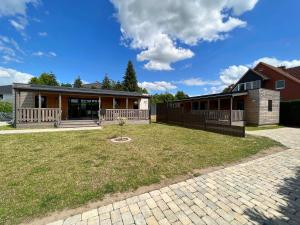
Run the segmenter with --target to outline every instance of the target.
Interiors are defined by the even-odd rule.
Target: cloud
[[[0,85],[6,85],[11,84],[15,82],[26,83],[33,77],[33,75],[26,73],[20,72],[16,70],[9,68],[0,67]]]
[[[17,19],[13,19],[9,20],[10,23],[17,31],[22,32],[23,32],[28,24],[28,22],[26,18],[27,17],[18,17]]]
[[[201,42],[206,41],[210,42],[213,41],[222,40],[227,37],[228,33],[232,30],[239,27],[246,27],[246,22],[236,17],[246,12],[253,9],[258,0],[218,0],[214,1],[200,0],[189,1],[183,0],[154,0],[150,1],[146,0],[132,0],[128,1],[120,0],[111,0],[117,11],[116,15],[121,25],[122,38],[121,39],[125,45],[141,51],[137,56],[138,61],[146,61],[145,68],[151,70],[172,70],[171,64],[182,60],[191,58],[195,54],[188,48]]]
[[[177,86],[176,86],[170,82],[162,81],[158,81],[156,82],[139,82],[138,85],[139,87],[144,88],[151,92],[154,91],[159,91],[163,92],[164,91],[168,91],[172,90],[177,89]]]
[[[38,5],[40,1],[38,0],[1,0],[0,9],[0,17],[7,16],[23,15],[24,16],[26,15],[27,5],[30,4],[34,5],[34,6]]]
[[[1,61],[2,63],[17,62],[22,62],[22,56],[25,55],[24,51],[23,51],[15,40],[11,38],[5,36],[1,36],[0,34],[0,53]]]
[[[51,51],[47,52],[38,51],[31,54],[34,56],[43,57],[55,57],[58,55],[56,53]]]
[[[46,32],[39,32],[38,35],[42,37],[44,37],[48,36],[48,33]]]
[[[252,66],[254,67],[255,66],[260,62],[264,62],[271,65],[278,67],[279,66],[286,66],[287,68],[292,67],[300,66],[300,60],[294,59],[296,60],[280,60],[276,58],[272,57],[263,57],[253,62]]]
[[[203,80],[200,78],[190,78],[188,79],[182,80],[174,83],[177,83],[182,84],[188,86],[199,86],[212,85],[216,85],[220,84],[220,81],[216,80],[217,81],[209,80]]]

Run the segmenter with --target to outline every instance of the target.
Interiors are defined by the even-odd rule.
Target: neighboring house
[[[97,81],[93,83],[83,84],[83,88],[88,88],[97,89],[101,89],[102,86],[100,82]]]
[[[285,67],[275,67],[265,63],[260,62],[254,69],[250,69],[235,85],[232,89],[233,92],[241,91],[249,89],[252,85],[251,81],[258,81],[253,84],[261,88],[280,91],[281,101],[300,100],[300,67],[287,68]]]
[[[20,84],[13,84],[14,102],[14,119],[16,127],[32,126],[32,127],[57,125],[55,126],[66,127],[80,125],[97,125],[113,123],[120,117],[126,117],[129,123],[149,123],[149,95],[131,92],[97,89],[85,88],[74,88],[55,86]]]
[[[0,86],[0,100],[8,102],[13,102],[13,96],[12,85],[3,85],[5,86]]]

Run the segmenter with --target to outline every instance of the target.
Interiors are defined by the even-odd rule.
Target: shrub
[[[0,112],[8,113],[12,113],[13,109],[12,103],[3,101],[0,100]]]

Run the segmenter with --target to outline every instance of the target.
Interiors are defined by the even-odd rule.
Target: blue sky
[[[55,74],[60,82],[73,82],[74,78],[79,75],[86,82],[101,81],[106,72],[113,80],[121,80],[129,58],[134,63],[140,85],[147,88],[151,93],[182,90],[191,95],[196,95],[221,91],[227,85],[238,79],[248,68],[253,66],[260,60],[276,65],[300,66],[300,36],[299,15],[300,1],[294,0],[277,1],[271,0],[232,0],[216,1],[212,3],[202,0],[187,4],[185,0],[168,0],[164,2],[153,0],[151,5],[148,0],[133,0],[129,6],[129,1],[115,0],[66,1],[60,0],[1,0],[0,5],[0,85],[15,82],[27,82],[29,77],[51,71]]]

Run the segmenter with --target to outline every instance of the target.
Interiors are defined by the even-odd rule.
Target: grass
[[[246,126],[246,130],[249,131],[253,131],[262,130],[275,129],[282,128],[285,126],[279,125],[268,125],[264,126]]]
[[[51,133],[8,135],[0,136],[0,144],[1,148],[0,155],[1,160],[0,169],[0,224],[16,224],[56,210],[77,207],[91,201],[101,200],[108,193],[129,191],[145,185],[156,183],[166,178],[171,178],[188,173],[196,169],[220,165],[230,162],[236,161],[278,144],[270,139],[259,137],[248,136],[244,138],[231,137],[197,130],[159,124],[126,126],[123,132],[134,140],[125,144],[113,144],[107,140],[120,134],[118,126],[109,126],[101,130]]]
[[[16,129],[11,125],[3,125],[5,126],[0,126],[0,130],[11,130]]]

